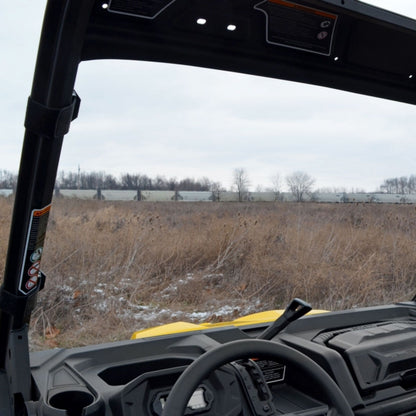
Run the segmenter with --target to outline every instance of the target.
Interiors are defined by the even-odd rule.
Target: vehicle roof
[[[415,103],[416,70],[416,58],[410,45],[414,44],[416,37],[416,22],[406,17],[383,10],[355,0],[304,0],[295,2],[283,0],[191,0],[177,0],[153,1],[136,3],[124,0],[101,1],[94,4],[81,56],[82,60],[110,58],[156,61],[191,65],[264,76],[313,84],[411,103]],[[281,18],[291,22],[289,29],[282,29]],[[312,28],[316,24],[329,26]]]

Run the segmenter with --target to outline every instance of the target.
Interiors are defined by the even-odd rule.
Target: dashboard
[[[31,353],[31,365],[37,399],[29,405],[28,416],[114,416],[161,416],[171,389],[184,371],[204,355],[213,354],[221,346],[232,343],[238,357],[239,347],[246,341],[254,339],[268,327],[268,323],[236,328],[232,326],[114,343],[68,350],[60,349]],[[284,348],[297,351],[308,357],[329,375],[339,388],[348,405],[348,410],[358,416],[416,416],[416,304],[409,303],[306,316],[294,322],[269,341],[262,341],[277,350]],[[241,350],[243,357],[232,361],[201,377],[188,402],[185,414],[213,416],[278,415],[323,416],[331,414],[331,400],[310,371],[305,371],[294,363],[248,354]]]

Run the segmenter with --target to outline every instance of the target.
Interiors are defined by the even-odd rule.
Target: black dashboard
[[[257,324],[239,328],[228,327],[106,344],[69,350],[54,350],[32,353],[31,365],[37,399],[29,407],[29,416],[107,416],[111,415],[130,416],[161,416],[170,390],[185,369],[205,353],[227,343],[255,339],[268,326]],[[282,345],[298,351],[310,358],[328,373],[338,386],[356,416],[416,415],[416,304],[410,303],[305,316],[293,323],[267,343],[278,349]],[[221,366],[206,377],[202,377],[187,406],[186,415],[236,415],[284,415],[320,416],[331,414],[328,398],[314,380],[295,365],[253,355]]]

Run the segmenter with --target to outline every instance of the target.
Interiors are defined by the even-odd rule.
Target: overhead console
[[[289,80],[324,86],[416,104],[416,57],[410,45],[416,43],[416,21],[354,0],[210,0],[152,0],[138,1],[116,0],[102,0],[97,2],[89,26],[82,54],[82,60],[110,58],[157,61],[207,67]]]

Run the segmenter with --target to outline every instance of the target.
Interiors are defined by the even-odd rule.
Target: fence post
[[[97,200],[102,200],[102,195],[101,188],[97,188],[97,192],[96,197]]]

